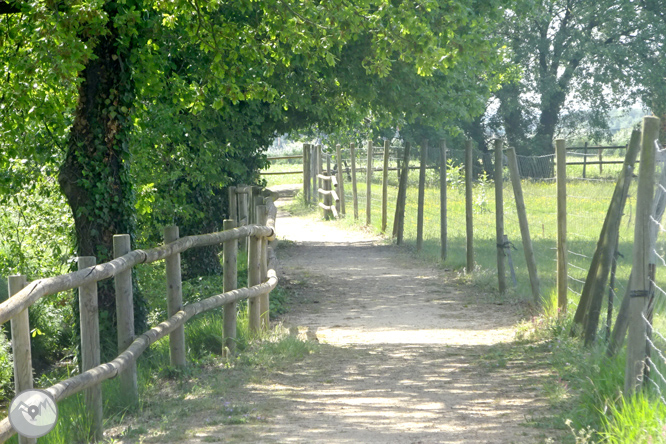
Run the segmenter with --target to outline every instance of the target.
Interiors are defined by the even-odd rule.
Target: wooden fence
[[[260,175],[288,175],[303,174],[305,169],[302,170],[294,171],[276,172],[260,171]],[[277,156],[267,158],[268,161],[277,160],[303,159],[304,159],[304,154],[299,155]]]
[[[224,220],[224,231],[214,233],[178,238],[178,227],[166,227],[164,233],[165,245],[147,250],[130,250],[130,237],[126,234],[114,235],[114,260],[96,266],[94,257],[79,257],[79,271],[27,283],[26,276],[10,276],[8,280],[10,297],[0,305],[0,323],[11,322],[16,393],[33,388],[33,383],[28,308],[40,298],[78,288],[80,300],[82,373],[45,389],[57,402],[86,389],[86,406],[93,424],[93,439],[102,439],[102,412],[101,381],[116,377],[120,377],[121,391],[128,405],[138,401],[136,360],[152,343],[169,334],[171,366],[185,367],[185,323],[194,316],[214,308],[224,307],[224,335],[226,347],[233,353],[236,335],[236,301],[249,298],[249,329],[255,332],[268,328],[269,293],[276,287],[275,256],[269,242],[275,240],[275,222],[277,210],[273,202],[274,195],[255,187],[239,187],[230,192],[235,206],[230,214],[242,221],[237,228],[235,219]],[[131,270],[135,265],[155,262],[165,259],[168,309],[169,318],[155,327],[139,335],[135,335]],[[188,249],[221,244],[224,252],[224,287],[222,293],[183,307],[180,260],[180,254]],[[118,327],[118,349],[123,351],[113,360],[100,365],[99,320],[97,302],[97,282],[111,278],[115,281]],[[237,289],[237,260],[236,255],[238,241],[245,241],[248,254],[248,288]],[[0,442],[4,442],[16,433],[6,417],[0,424]],[[35,443],[35,439],[19,436],[19,443]],[[243,196],[241,205],[237,205],[237,196]]]
[[[620,146],[588,146],[588,142],[585,142],[583,146],[579,146],[567,147],[566,150],[571,153],[581,153],[583,159],[582,161],[574,162],[567,161],[567,165],[583,165],[582,173],[582,177],[586,178],[588,165],[598,165],[599,170],[599,174],[602,174],[604,165],[622,165],[624,161],[622,160],[603,160],[603,152],[607,150],[624,150],[628,147],[626,145]],[[588,161],[589,152],[594,153],[596,150],[598,160]]]

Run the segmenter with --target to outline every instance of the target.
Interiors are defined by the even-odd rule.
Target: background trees
[[[643,71],[636,63],[637,59],[644,61],[649,48],[656,54],[657,43],[663,37],[647,19],[644,8],[633,2],[618,2],[575,0],[542,1],[522,0],[505,13],[499,33],[510,54],[507,62],[520,68],[520,80],[506,84],[496,93],[494,105],[497,109],[494,118],[489,122],[486,133],[499,130],[505,133],[510,145],[515,146],[519,153],[551,153],[553,136],[564,126],[574,124],[579,128],[585,128],[589,136],[601,137],[608,128],[607,121],[608,112],[612,109],[635,103],[639,96],[635,93],[639,84],[648,86],[644,80],[636,81],[638,73]],[[646,39],[646,28],[652,36],[651,40]],[[563,120],[564,115],[570,117],[568,122]]]

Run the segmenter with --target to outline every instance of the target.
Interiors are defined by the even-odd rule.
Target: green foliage
[[[654,51],[663,37],[654,35],[654,25],[646,23],[640,6],[631,2],[597,1],[586,0],[573,3],[565,1],[520,0],[505,15],[499,30],[507,50],[507,60],[520,68],[521,78],[504,86],[495,94],[500,103],[498,111],[485,128],[486,134],[505,134],[510,144],[522,154],[532,152],[539,154],[552,152],[553,136],[565,137],[574,131],[585,134],[586,139],[599,139],[609,137],[607,115],[612,108],[635,104],[636,98],[629,93],[636,85],[635,78],[649,76],[642,68],[634,51],[649,47]],[[651,34],[651,38],[641,37],[642,32]],[[485,122],[477,121],[477,126],[485,126]]]
[[[660,398],[644,393],[640,393],[628,400],[623,397],[619,398],[617,402],[609,405],[609,409],[603,425],[603,430],[599,433],[605,443],[613,444],[645,442],[650,443],[666,443],[666,406]]]
[[[0,331],[0,399],[8,399],[13,392],[13,386],[10,385],[10,382],[13,377],[13,363],[10,344],[4,332],[5,331]]]

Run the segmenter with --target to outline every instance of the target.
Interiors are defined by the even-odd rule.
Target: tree
[[[481,42],[483,14],[501,5],[495,2],[433,1],[334,0],[329,2],[294,2],[278,0],[218,2],[138,0],[83,2],[72,0],[49,2],[32,1],[8,3],[11,14],[0,15],[0,24],[10,37],[1,47],[7,61],[3,73],[8,80],[0,85],[1,111],[2,163],[7,164],[10,158],[29,159],[39,165],[49,162],[58,166],[58,182],[73,212],[78,255],[95,255],[100,262],[110,259],[113,234],[135,232],[135,194],[130,167],[132,131],[137,118],[150,125],[165,115],[171,123],[182,117],[185,123],[164,134],[200,156],[230,152],[224,141],[238,141],[227,122],[220,126],[219,116],[240,116],[243,109],[253,109],[278,127],[307,113],[309,121],[332,122],[347,114],[344,105],[353,101],[334,75],[319,77],[324,68],[338,66],[344,47],[363,38],[366,42],[363,57],[357,60],[366,74],[380,78],[388,76],[396,66],[423,76],[446,76],[456,65],[492,58],[488,45],[473,46]],[[46,134],[57,148],[44,145],[42,150],[21,145],[27,135]],[[100,288],[100,306],[112,316],[115,312],[113,292],[108,288]],[[199,140],[213,141],[215,150],[181,141],[189,133]],[[237,146],[238,159],[258,159],[259,142],[246,153]],[[172,107],[159,98],[159,90],[167,85]],[[153,145],[134,148],[140,153],[149,155]],[[161,144],[166,150],[178,145],[169,142]],[[196,132],[181,132],[186,127],[198,128]],[[214,133],[226,125],[227,134]],[[7,177],[7,188],[16,177]],[[200,124],[195,116],[207,116]],[[291,110],[290,117],[278,110]]]
[[[521,154],[539,154],[552,152],[552,141],[558,130],[562,115],[586,108],[594,110],[590,123],[605,126],[603,117],[611,105],[616,106],[626,99],[628,61],[637,38],[637,7],[631,2],[576,0],[558,0],[554,1],[526,0],[518,3],[515,8],[506,12],[500,33],[510,53],[510,62],[522,68],[522,79],[504,86],[495,94],[499,102],[498,116],[509,143]]]

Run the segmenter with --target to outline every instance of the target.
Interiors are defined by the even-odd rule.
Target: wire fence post
[[[564,139],[556,139],[556,164],[557,170],[556,174],[557,190],[557,279],[558,311],[560,316],[564,316],[567,310],[567,278],[568,274],[567,265],[567,250],[566,243],[567,229],[566,224],[567,220],[566,209],[566,147]]]
[[[473,149],[471,140],[467,140],[465,146],[465,193],[466,215],[466,273],[472,273],[474,269],[473,226]]]
[[[504,216],[503,193],[503,159],[502,140],[497,138],[494,142],[495,157],[494,170],[495,200],[496,230],[496,245],[498,280],[498,287],[500,295],[506,293],[506,265],[505,258],[506,256],[504,242]]]
[[[636,195],[636,210],[633,255],[633,267],[629,307],[629,319],[624,391],[625,395],[631,396],[642,387],[646,357],[647,337],[647,326],[644,316],[651,285],[649,275],[649,260],[651,252],[651,219],[654,183],[655,163],[655,150],[654,141],[658,138],[660,123],[659,118],[649,116],[643,118],[638,184]]]
[[[421,149],[419,176],[418,198],[417,217],[417,231],[416,250],[419,251],[422,249],[423,241],[424,205],[425,176],[428,148],[428,141],[424,139]]]
[[[522,241],[525,258],[528,271],[533,299],[536,305],[540,303],[540,282],[538,277],[536,260],[533,249],[523,192],[515,148],[511,147],[506,150],[511,180],[514,194]]]
[[[397,244],[400,245],[403,243],[404,227],[404,217],[406,201],[406,194],[409,170],[409,157],[411,144],[406,141],[403,156],[403,162],[400,180],[395,214],[394,219],[393,234],[397,239]]]
[[[440,161],[440,244],[441,246],[440,255],[442,262],[446,261],[447,255],[447,229],[448,231],[447,222],[447,153],[446,140],[441,140]]]
[[[382,186],[382,202],[381,225],[381,232],[384,233],[387,227],[387,223],[388,189],[388,174],[389,162],[390,146],[390,142],[388,139],[384,141],[383,165]]]
[[[79,287],[79,303],[81,338],[81,365],[84,372],[101,364],[100,353],[100,343],[97,282],[83,286]],[[85,399],[86,413],[91,423],[91,432],[89,438],[100,442],[103,438],[103,408],[101,384],[97,384],[85,390]],[[78,260],[78,270],[96,266],[96,258],[92,256],[80,256]]]
[[[595,341],[604,293],[610,272],[613,264],[619,238],[620,225],[634,170],[635,161],[640,147],[640,141],[632,139],[632,142],[627,150],[623,166],[623,170],[616,184],[611,200],[585,282],[577,310],[574,317],[574,325],[582,322],[584,332],[585,344],[590,345]]]
[[[114,279],[115,285],[116,301],[118,348],[119,353],[125,351],[135,339],[132,276],[132,269],[116,274]],[[136,359],[127,364],[127,368],[119,375],[121,395],[129,405],[136,404],[138,400],[137,368]],[[113,248],[114,258],[118,258],[130,252],[130,234],[113,235]]]

